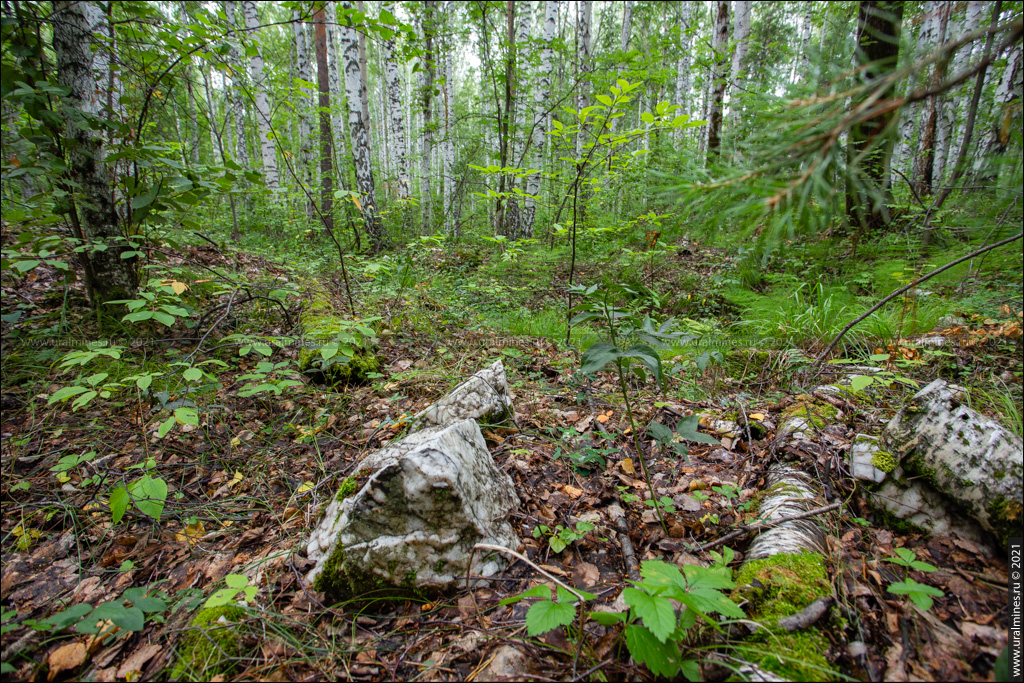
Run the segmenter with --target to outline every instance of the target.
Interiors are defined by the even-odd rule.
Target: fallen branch
[[[819,368],[823,361],[850,329],[876,311],[891,300],[923,282],[953,267],[997,248],[1013,242],[1024,236],[1024,231],[1015,235],[988,246],[984,247],[951,262],[927,274],[892,292],[863,314],[859,316],[845,326],[832,340],[821,354],[815,360],[811,367]]]
[[[523,555],[506,547],[488,544],[479,543],[474,545],[474,551],[478,549],[501,552],[512,556],[520,560],[529,565],[549,579],[574,595],[582,602],[588,601],[578,590],[564,583],[543,569]],[[469,586],[469,576],[467,572],[467,589]],[[469,566],[472,566],[472,558],[470,558]]]
[[[842,506],[842,501],[837,501],[826,506],[818,508],[798,514],[789,516],[768,522],[742,526],[726,535],[710,543],[704,545],[698,548],[698,552],[704,552],[723,544],[733,539],[750,533],[772,528],[786,522],[798,520],[822,514],[837,509]]]
[[[777,625],[783,628],[787,631],[791,632],[808,628],[816,622],[827,612],[833,601],[832,596],[827,596],[818,599],[811,603],[800,612],[790,616],[779,619]]]

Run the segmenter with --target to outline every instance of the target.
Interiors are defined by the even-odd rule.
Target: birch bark
[[[726,90],[728,75],[726,70],[728,62],[729,20],[730,11],[729,2],[720,1],[715,3],[716,9],[712,47],[714,54],[714,63],[712,77],[708,120],[707,159],[709,163],[720,155],[724,95]]]
[[[693,15],[693,4],[689,0],[681,3],[679,56],[676,63],[676,103],[683,108],[681,113],[688,113],[692,116],[695,112],[693,105],[689,102],[691,86],[691,57],[690,53],[692,38],[690,27]],[[685,142],[687,129],[676,129],[673,133],[674,142],[677,147]]]
[[[545,167],[545,132],[548,127],[547,107],[551,92],[551,81],[553,50],[552,44],[557,31],[559,7],[557,0],[545,0],[544,5],[544,23],[542,31],[542,46],[534,96],[534,125],[532,139],[534,158],[534,166],[538,171],[529,176],[526,189],[527,196],[524,201],[524,211],[521,226],[522,238],[533,238],[536,212],[536,197],[540,192],[540,173]]]
[[[389,38],[382,45],[386,81],[388,114],[391,124],[391,131],[389,155],[394,162],[397,173],[397,185],[396,192],[399,199],[408,199],[410,190],[409,171],[406,162],[406,137],[402,103],[402,86],[400,70],[394,58],[395,38]],[[385,4],[383,9],[394,14],[394,4],[390,2]]]
[[[356,184],[360,199],[360,208],[368,237],[374,250],[379,251],[387,246],[388,242],[377,210],[372,165],[372,155],[366,122],[362,119],[366,94],[362,84],[358,40],[355,30],[346,24],[340,27],[340,33],[348,109],[348,117],[350,140],[355,169]],[[342,6],[347,9],[353,8],[350,2],[343,2]]]
[[[253,0],[243,0],[242,9],[246,28],[256,48],[250,59],[250,66],[253,82],[253,88],[259,134],[263,173],[267,187],[276,191],[279,186],[279,181],[276,154],[276,146],[271,131],[270,109],[261,47],[257,33],[259,25],[257,10],[257,3]]]

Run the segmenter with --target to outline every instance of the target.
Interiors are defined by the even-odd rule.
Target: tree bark
[[[726,90],[728,74],[726,70],[728,62],[729,22],[730,9],[729,2],[720,1],[715,3],[716,13],[712,46],[714,57],[708,120],[707,155],[707,161],[709,165],[720,156],[724,96]]]
[[[734,0],[734,35],[735,45],[730,72],[729,96],[730,100],[730,120],[735,121],[739,116],[739,108],[738,95],[742,87],[744,79],[743,69],[746,56],[749,50],[749,37],[751,29],[751,0]]]
[[[225,88],[230,100],[230,105],[233,132],[235,137],[235,145],[234,154],[237,161],[243,168],[249,168],[250,163],[245,132],[245,127],[243,77],[245,70],[238,47],[236,31],[237,27],[236,18],[236,0],[226,0],[224,6],[229,28],[229,55],[232,83],[230,88]]]
[[[242,7],[246,28],[256,47],[255,53],[250,57],[250,68],[253,80],[254,98],[257,114],[257,125],[260,135],[260,146],[263,172],[266,185],[272,190],[278,190],[279,182],[275,142],[271,134],[271,116],[261,47],[257,33],[259,25],[257,10],[257,3],[253,0],[243,0]]]
[[[526,72],[522,52],[525,48],[531,32],[531,18],[530,3],[523,2],[518,4],[516,23],[517,27],[514,43],[509,46],[512,56],[509,61],[514,64],[511,73],[513,80],[511,107],[514,112],[514,128],[509,135],[510,150],[508,165],[520,168],[524,161],[526,109],[524,79]],[[513,195],[506,201],[505,224],[505,234],[511,239],[520,239],[522,217],[518,199]],[[510,177],[507,182],[507,188],[510,192],[520,182],[516,178]]]
[[[330,87],[331,109],[330,115],[331,121],[332,139],[334,150],[334,168],[336,183],[339,188],[347,188],[349,184],[347,177],[347,158],[344,151],[348,148],[345,131],[345,122],[343,114],[344,102],[344,92],[342,88],[341,68],[338,52],[338,24],[336,7],[334,3],[326,3],[326,11],[327,53]]]
[[[915,189],[919,195],[931,194],[936,169],[940,168],[943,162],[937,155],[937,151],[941,146],[941,135],[948,135],[949,129],[943,113],[944,94],[937,94],[928,98],[923,131],[921,138],[915,174],[917,184]],[[937,47],[944,42],[948,24],[950,5],[945,2],[939,2],[936,9],[937,15],[932,47]],[[939,60],[932,68],[929,79],[930,84],[934,86],[945,80],[948,66],[948,60]]]
[[[101,77],[97,79],[94,69],[94,56],[104,49],[97,45],[99,52],[93,53],[93,36],[106,19],[97,2],[54,1],[52,14],[53,44],[59,84],[69,91],[62,99],[65,125],[64,136],[71,144],[66,145],[68,189],[84,201],[71,203],[69,219],[86,242],[103,241],[109,248],[83,253],[82,260],[92,304],[98,311],[108,301],[134,298],[136,290],[135,259],[121,259],[125,249],[114,203],[105,159],[104,140],[102,134],[85,123],[102,117],[102,104],[107,98],[100,84],[109,76],[102,60],[98,66],[102,69]]]
[[[400,70],[394,56],[395,38],[385,40],[382,47],[385,70],[385,78],[387,89],[387,101],[388,113],[391,123],[391,136],[389,140],[389,155],[394,161],[397,172],[397,183],[396,194],[400,200],[408,199],[410,191],[410,178],[406,160],[406,137],[402,103],[402,87]],[[394,3],[389,2],[384,5],[384,10],[394,13]]]
[[[544,4],[545,13],[542,34],[542,46],[534,94],[534,124],[531,144],[533,148],[534,158],[534,166],[538,171],[529,176],[526,189],[527,196],[524,201],[524,210],[521,226],[521,237],[532,238],[534,234],[534,225],[536,213],[536,197],[540,192],[540,171],[545,170],[545,132],[548,127],[547,107],[551,94],[551,80],[553,49],[552,44],[557,30],[559,9],[557,0],[546,0]]]
[[[695,109],[690,100],[691,92],[691,57],[690,52],[692,40],[692,34],[690,27],[694,13],[693,3],[685,0],[681,5],[679,55],[676,64],[676,103],[683,108],[681,113],[695,114]],[[674,142],[677,147],[685,143],[686,129],[678,128],[673,131]]]
[[[325,22],[325,11],[320,5],[313,15],[315,30],[315,51],[317,66],[317,75],[320,134],[320,166],[321,196],[320,217],[329,232],[333,232],[333,152],[332,145],[330,80],[327,49],[327,28]]]
[[[422,29],[424,42],[423,69],[422,107],[421,156],[421,200],[423,223],[423,234],[432,234],[434,230],[432,212],[431,180],[430,176],[431,170],[430,163],[433,143],[432,102],[435,68],[433,15],[437,0],[425,0],[424,5],[424,12],[422,20]]]
[[[308,191],[312,193],[313,183],[313,134],[310,119],[310,85],[300,84],[293,84],[296,95],[295,105],[298,118],[299,177]],[[313,80],[310,47],[307,42],[307,33],[299,9],[292,9],[292,30],[297,77],[305,83],[312,84]],[[311,221],[316,215],[311,193],[307,202],[303,202],[306,207],[306,218]],[[303,197],[306,193],[300,193]]]
[[[379,251],[389,245],[378,213],[372,167],[372,154],[367,126],[368,122],[363,120],[363,106],[366,96],[362,83],[359,56],[358,41],[355,30],[346,22],[340,30],[348,109],[348,118],[350,139],[355,168],[356,184],[360,197],[360,208],[369,240],[374,251]],[[352,6],[351,2],[345,2],[341,5],[349,10]]]
[[[894,115],[894,111],[889,111],[852,128],[849,133],[846,196],[847,217],[850,224],[857,227],[860,233],[877,230],[887,226],[890,219],[886,205],[889,194],[888,179],[888,165],[892,148],[892,136],[884,135]],[[882,0],[862,0],[859,8],[857,38],[857,62],[865,67],[864,74],[869,83],[880,80],[896,68],[899,48],[900,24],[903,14],[903,2],[893,2]],[[882,97],[890,95],[887,91]]]

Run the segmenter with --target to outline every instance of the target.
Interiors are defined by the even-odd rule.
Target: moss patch
[[[314,581],[313,588],[339,600],[363,598],[372,598],[419,599],[425,597],[416,586],[416,574],[412,572],[403,577],[400,585],[395,585],[379,575],[362,570],[349,560],[344,548],[339,545],[335,547],[323,568]],[[387,571],[393,574],[396,567],[390,566]]]
[[[878,469],[886,473],[892,472],[898,464],[895,458],[890,452],[879,450],[872,457],[871,464]]]
[[[798,554],[780,554],[764,559],[749,562],[741,568],[736,577],[737,592],[757,581],[766,588],[762,591],[755,591],[752,603],[746,607],[751,618],[764,627],[747,639],[748,648],[743,648],[743,655],[753,663],[788,680],[799,681],[833,680],[826,653],[830,644],[822,632],[815,628],[790,633],[777,626],[778,619],[798,613],[816,599],[829,595],[832,591],[822,556],[812,553]]]
[[[342,502],[347,498],[356,493],[360,489],[360,485],[355,478],[350,476],[345,479],[341,484],[337,493],[336,498],[338,502]]]
[[[247,616],[245,610],[236,605],[225,605],[218,607],[202,609],[196,614],[191,624],[193,628],[186,632],[178,646],[178,657],[170,676],[170,680],[201,681],[208,681],[217,676],[226,676],[234,670],[236,662],[232,659],[243,655],[243,643],[236,629],[225,624],[222,620],[233,623]]]
[[[370,339],[357,331],[357,323],[335,315],[333,305],[327,296],[315,296],[310,306],[301,316],[301,323],[305,345],[300,351],[298,360],[300,370],[312,376],[314,380],[333,386],[352,384],[367,384],[370,380],[369,375],[380,371],[380,361],[370,348]],[[326,360],[321,353],[321,347],[330,343],[338,343],[338,352]]]
[[[838,409],[830,404],[816,401],[811,395],[801,394],[796,397],[796,401],[783,411],[783,419],[793,417],[804,417],[816,429],[822,429],[829,423],[835,421],[838,415]]]

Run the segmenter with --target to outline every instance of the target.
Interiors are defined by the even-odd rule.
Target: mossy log
[[[371,375],[380,371],[380,362],[372,348],[374,338],[371,331],[337,314],[330,297],[318,293],[300,316],[300,325],[302,329],[303,346],[298,357],[300,371],[312,376],[312,380],[332,386],[351,384],[367,384],[371,379]]]
[[[200,609],[190,624],[192,628],[185,633],[178,646],[176,661],[169,680],[180,681],[203,681],[222,680],[234,671],[237,659],[243,655],[243,641],[234,624],[245,617],[246,611],[236,604]]]

